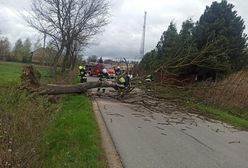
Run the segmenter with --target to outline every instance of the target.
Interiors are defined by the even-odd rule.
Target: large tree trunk
[[[115,87],[115,85],[114,83],[110,81],[106,81],[90,82],[72,85],[64,85],[44,84],[40,84],[38,81],[38,80],[35,75],[33,67],[30,65],[26,65],[28,66],[24,66],[23,69],[21,77],[21,84],[23,89],[26,89],[32,92],[37,92],[38,94],[45,95],[55,95],[64,94],[77,93],[81,93],[85,92],[90,89],[94,88],[103,87]]]
[[[70,69],[73,70],[74,70],[77,58],[77,53],[75,52],[71,52],[72,60],[71,59]]]
[[[90,89],[94,88],[103,87],[114,87],[115,85],[111,82],[97,81],[99,82],[90,82],[78,84],[72,85],[54,85],[50,84],[46,85],[42,85],[41,88],[43,88],[43,91],[40,92],[41,95],[57,95],[62,94],[79,93],[83,93]]]
[[[68,63],[70,60],[70,55],[71,45],[69,44],[67,44],[66,51],[63,61],[62,69],[61,72],[65,72],[66,68],[68,67]]]
[[[64,49],[64,46],[61,46],[61,47],[58,52],[57,52],[53,61],[52,75],[54,78],[57,71],[57,68],[59,59],[61,56]]]

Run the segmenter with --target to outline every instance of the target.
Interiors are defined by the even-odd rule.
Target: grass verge
[[[247,109],[243,109],[226,106],[224,107],[220,105],[215,104],[211,104],[211,103],[204,100],[196,97],[192,94],[190,90],[173,88],[172,87],[155,85],[152,89],[152,90],[155,94],[167,99],[175,102],[182,106],[186,107],[189,110],[191,110],[205,116],[225,122],[242,129],[248,129],[248,120]]]
[[[222,107],[210,104],[198,102],[187,102],[187,107],[191,109],[194,109],[198,111],[202,114],[221,121],[231,124],[231,125],[245,129],[248,129],[248,119],[245,117],[244,117],[234,114],[231,108],[222,108]]]
[[[17,84],[21,81],[19,81],[20,77],[20,72],[22,65],[23,64],[16,64],[18,63],[13,64],[4,62],[0,62],[0,86],[7,86],[11,84]]]
[[[51,117],[56,110],[57,109],[57,105],[49,103],[46,97],[43,97],[35,95],[31,95],[27,92],[19,89],[21,69],[24,64],[16,63],[0,62],[0,167],[34,167],[38,166],[37,159],[37,145],[40,139],[43,130],[46,126]],[[45,68],[39,69],[42,74],[48,74]]]
[[[55,117],[54,121],[50,123],[49,128],[45,131],[45,135],[42,141],[42,145],[40,147],[40,159],[43,160],[42,167],[52,167],[56,168],[65,167],[75,167],[100,168],[107,167],[106,159],[105,158],[103,149],[101,147],[99,131],[92,112],[91,103],[88,97],[81,95],[68,95],[63,98],[61,104],[61,108]]]
[[[21,71],[23,64],[18,63],[0,62],[0,167],[87,167],[107,167],[105,156],[101,147],[99,132],[92,111],[90,99],[83,95],[67,95],[57,104],[53,104],[48,101],[47,97],[35,95],[19,89]],[[48,67],[39,66],[35,66],[41,74],[41,81],[46,82],[51,81],[56,82],[50,76]],[[70,82],[76,77],[69,73],[63,76],[61,75],[57,77],[63,79],[63,83]]]

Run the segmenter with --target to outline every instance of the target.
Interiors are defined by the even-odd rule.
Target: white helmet
[[[103,73],[107,73],[107,70],[105,69],[102,70]]]
[[[117,68],[118,69],[120,69],[119,65]]]

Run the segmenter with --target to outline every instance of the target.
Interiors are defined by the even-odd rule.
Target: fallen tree
[[[106,81],[101,82],[103,81],[100,81],[96,82],[90,82],[77,84],[71,85],[53,85],[55,84],[42,85],[41,88],[45,89],[39,93],[45,95],[57,95],[62,94],[79,93],[83,93],[90,89],[94,88],[103,87],[113,87],[115,86],[112,82]]]
[[[90,82],[77,84],[71,85],[67,85],[47,84],[41,84],[34,70],[33,66],[29,65],[27,65],[23,67],[23,68],[21,76],[21,88],[24,89],[25,89],[31,92],[36,92],[41,95],[57,95],[62,94],[79,93],[83,93],[90,89],[94,88],[103,87],[111,87],[115,88],[115,83],[110,81],[104,81]]]

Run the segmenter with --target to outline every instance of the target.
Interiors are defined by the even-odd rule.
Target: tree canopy
[[[4,55],[10,52],[11,48],[10,46],[11,46],[9,41],[7,37],[2,37],[4,38],[0,38],[0,55]]]
[[[193,74],[197,75],[204,74],[216,74],[214,76],[218,73],[223,74],[241,69],[247,66],[248,60],[248,55],[244,52],[247,46],[246,42],[247,38],[244,32],[245,27],[243,19],[238,15],[236,10],[234,10],[234,6],[225,0],[220,1],[222,2],[213,2],[211,6],[207,6],[204,12],[196,23],[189,19],[183,22],[180,32],[178,34],[176,26],[172,21],[165,32],[164,31],[157,45],[155,50],[147,53],[143,58],[139,66],[146,70],[156,69],[162,67],[168,71],[178,74],[182,74],[186,75]]]
[[[15,44],[13,51],[14,52],[15,60],[21,62],[31,62],[31,46],[32,44],[29,38],[27,38],[23,43],[22,39],[18,39]]]
[[[242,68],[244,65],[244,51],[246,47],[246,42],[247,38],[244,32],[245,29],[244,20],[238,15],[236,10],[234,10],[234,5],[230,4],[225,0],[223,0],[219,3],[214,1],[210,7],[207,6],[204,13],[200,18],[200,20],[196,23],[196,27],[194,33],[194,37],[197,44],[198,49],[202,49],[207,43],[214,41],[221,41],[221,45],[215,46],[215,49],[222,47],[225,52],[225,57],[220,60],[226,59],[224,60],[230,62],[231,69],[236,70]]]
[[[98,61],[98,63],[103,63],[103,60],[101,56]]]
[[[157,54],[158,58],[166,59],[164,58],[169,57],[170,57],[175,53],[176,47],[175,48],[177,41],[178,35],[175,23],[171,22],[167,30],[164,32],[163,33],[156,47],[157,49]]]
[[[32,10],[25,18],[29,25],[37,30],[42,33],[49,38],[52,44],[57,47],[58,52],[56,56],[53,61],[54,72],[55,71],[60,57],[63,56],[63,65],[61,69],[63,72],[67,68],[73,68],[75,63],[76,58],[78,57],[78,53],[74,51],[79,51],[79,49],[88,45],[91,38],[97,34],[102,31],[102,27],[106,25],[108,21],[109,2],[106,0],[47,0],[43,1],[39,0],[33,0],[32,6]]]

